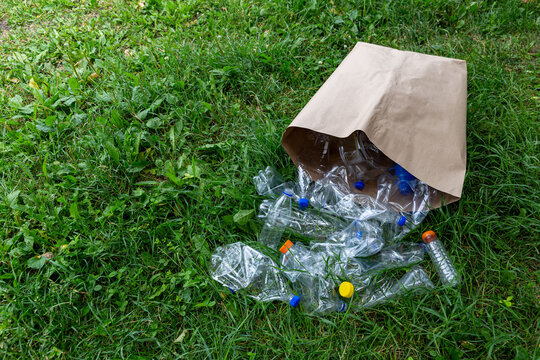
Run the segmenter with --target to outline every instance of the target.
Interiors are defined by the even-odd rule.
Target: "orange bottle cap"
[[[293,244],[293,242],[289,240],[286,240],[286,241],[279,250],[282,254],[283,254],[287,253],[289,249],[290,249]]]
[[[425,232],[422,235],[422,240],[426,243],[428,243],[432,241],[436,238],[436,234],[434,231],[430,230]]]

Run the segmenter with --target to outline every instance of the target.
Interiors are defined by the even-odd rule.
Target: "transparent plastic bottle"
[[[270,248],[276,249],[280,242],[283,233],[288,224],[288,222],[291,217],[291,212],[293,192],[289,189],[285,189],[282,194],[275,202],[268,212],[268,214],[259,236],[259,241]]]
[[[295,276],[296,277],[302,274],[307,274],[315,276],[324,276],[325,264],[322,257],[318,254],[311,251],[299,243],[294,243],[290,240],[286,240],[279,250],[282,254],[281,262],[284,268],[289,270],[286,274],[291,281],[296,281]]]
[[[309,204],[310,190],[310,185],[312,181],[310,176],[308,172],[301,166],[297,167],[298,173],[298,181],[296,185],[296,189],[295,194],[296,194],[295,199],[299,207],[303,209],[307,208]]]
[[[379,218],[381,230],[382,230],[382,237],[388,242],[397,241],[410,231],[410,222],[407,221],[407,217],[404,215],[393,211],[389,211]]]
[[[344,197],[347,195],[348,191],[344,184],[339,182],[345,176],[345,169],[342,167],[335,167],[328,172],[321,178],[316,181],[312,186],[309,201],[314,208],[320,210],[328,210],[337,203]]]
[[[354,258],[350,260],[345,271],[347,275],[359,275],[369,273],[378,272],[395,268],[409,266],[424,260],[425,249],[419,243],[403,242],[384,247],[379,253],[371,257],[361,258]]]
[[[397,281],[393,281],[389,279],[383,278],[382,281],[375,282],[366,289],[365,293],[358,297],[358,305],[363,308],[369,308],[386,302],[406,293],[424,291],[435,287],[422,267],[416,265],[409,270],[402,278]]]
[[[298,293],[305,308],[311,312],[322,313],[326,313],[335,311],[342,312],[346,310],[346,304],[340,300],[336,293],[334,283],[324,278],[325,271],[325,264],[320,256],[312,252],[300,244],[287,240],[280,249],[282,256],[282,264],[285,269],[284,274],[291,280],[294,290]]]
[[[322,212],[311,209],[302,209],[294,205],[291,210],[291,215],[287,222],[287,228],[291,231],[318,241],[325,239],[346,227],[347,223],[340,218],[325,212]],[[266,219],[273,202],[269,200],[263,200],[259,208],[258,218],[264,222]]]
[[[427,231],[423,233],[422,238],[425,244],[425,248],[436,268],[442,283],[446,285],[457,286],[460,281],[459,275],[456,269],[444,247],[441,241],[438,238],[434,231]]]
[[[211,258],[210,272],[213,279],[225,286],[233,293],[241,292],[240,293],[253,298],[257,300],[267,302],[277,300],[285,302],[294,307],[298,306],[300,297],[293,292],[278,266],[272,259],[258,251],[240,242],[238,242],[217,248]]]
[[[345,253],[343,254],[346,258],[361,257],[366,257],[378,253],[383,247],[385,243],[382,238],[380,229],[368,222],[364,221],[355,220],[348,226],[344,230],[333,236],[328,240],[332,242],[345,244]]]
[[[365,186],[367,168],[365,160],[359,150],[355,134],[354,136],[342,139],[337,139],[337,148],[346,171],[346,176],[345,180],[348,184],[353,186],[358,190],[363,190]]]
[[[253,182],[256,188],[258,194],[264,196],[276,197],[280,196],[284,189],[284,180],[277,170],[274,168],[269,166],[263,170],[260,170],[257,175],[253,178]]]
[[[362,194],[348,194],[341,197],[335,204],[324,209],[323,211],[336,215],[345,219],[365,221],[371,219],[377,219],[383,217],[390,209],[370,196]]]
[[[383,271],[412,265],[423,260],[425,252],[422,246],[417,243],[399,243],[385,247],[378,254],[365,258],[351,258],[345,263],[334,263],[334,268],[333,273],[340,278],[348,279],[345,281],[351,284],[354,291],[361,292],[371,285],[378,274],[383,272]],[[344,285],[347,289],[349,285]]]

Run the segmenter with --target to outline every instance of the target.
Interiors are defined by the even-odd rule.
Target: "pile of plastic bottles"
[[[265,253],[239,242],[217,248],[211,259],[211,272],[214,279],[228,288],[233,293],[239,292],[260,301],[285,301],[293,307],[302,305],[306,311],[319,313],[342,312],[349,308],[368,308],[385,302],[405,293],[425,291],[434,287],[424,269],[418,265],[427,251],[436,267],[443,284],[456,285],[459,281],[458,273],[434,232],[428,231],[423,234],[423,243],[401,242],[402,238],[422,221],[428,213],[431,200],[437,195],[435,190],[417,179],[397,164],[393,164],[360,132],[351,139],[339,139],[320,134],[313,141],[328,142],[322,146],[318,181],[313,181],[303,167],[299,166],[297,182],[286,182],[275,169],[268,167],[253,178],[258,194],[269,197],[260,204],[259,219],[264,223],[258,239]],[[377,182],[376,197],[361,193],[368,181]],[[328,149],[335,149],[341,160],[340,165],[328,169],[329,157],[337,155],[328,153]],[[284,240],[284,232],[305,242]]]

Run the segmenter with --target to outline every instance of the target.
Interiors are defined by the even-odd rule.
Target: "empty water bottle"
[[[277,265],[272,259],[258,251],[240,242],[218,247],[211,258],[211,265],[210,267],[212,278],[228,288],[233,293],[239,291],[245,295],[264,302],[279,300],[287,303],[294,307],[298,306],[300,297],[293,292]]]
[[[395,268],[409,266],[421,261],[424,256],[424,249],[417,243],[399,243],[383,248],[380,252],[373,256],[365,258],[354,258],[350,259],[345,263],[335,263],[333,273],[342,278],[346,278],[356,292],[360,292],[369,287],[379,272]],[[349,289],[348,285],[343,285],[345,289]],[[340,293],[343,291],[340,286]],[[346,294],[348,291],[343,290]]]
[[[303,209],[307,208],[309,204],[309,191],[310,185],[312,181],[307,171],[300,165],[297,170],[298,170],[298,181],[296,189],[297,199],[298,206]]]
[[[346,185],[342,180],[345,175],[345,167],[335,167],[329,171],[321,178],[316,181],[312,186],[309,201],[312,206],[317,209],[328,209],[334,205],[347,195],[349,191]]]
[[[298,276],[302,274],[307,274],[315,276],[324,276],[325,265],[322,257],[318,254],[311,251],[299,243],[294,243],[290,240],[286,240],[279,250],[282,254],[282,258],[281,262],[284,268],[287,269],[286,274],[291,281],[295,281]]]
[[[425,272],[421,267],[417,265],[410,269],[402,278],[397,281],[393,281],[383,278],[383,281],[375,282],[366,290],[366,292],[358,297],[358,305],[363,308],[369,308],[386,302],[406,293],[424,291],[427,289],[432,289],[434,286]]]
[[[298,243],[293,243],[288,239],[280,249],[282,256],[282,264],[285,269],[284,274],[291,280],[295,292],[299,294],[301,301],[306,309],[311,312],[324,313],[335,311],[343,312],[346,308],[345,303],[339,299],[335,290],[335,286],[333,282],[324,278],[324,263],[321,257],[313,253]]]
[[[346,258],[361,257],[370,256],[379,252],[384,245],[384,241],[381,236],[381,232],[379,228],[367,222],[355,220],[342,231],[331,237],[328,242],[340,243],[345,245],[344,253],[341,254]]]
[[[355,133],[353,136],[342,139],[337,138],[337,148],[341,159],[346,170],[344,180],[350,187],[354,186],[358,190],[363,190],[365,186],[365,182],[367,181],[367,173],[369,169],[368,165],[359,150],[357,144]]]
[[[254,184],[259,195],[266,196],[276,197],[280,196],[284,188],[284,181],[280,174],[272,167],[269,166],[263,170],[260,170],[256,176],[253,179]]]
[[[407,221],[407,217],[403,214],[397,213],[393,211],[389,211],[378,218],[382,234],[383,239],[389,243],[394,242],[400,239],[408,233],[411,229],[412,223]]]
[[[391,210],[370,196],[362,194],[348,194],[343,196],[333,205],[327,207],[322,211],[327,212],[346,219],[363,221],[373,219],[378,219],[386,215],[386,213]]]
[[[291,210],[291,215],[287,222],[287,228],[291,231],[296,233],[314,239],[312,240],[320,241],[327,238],[333,234],[341,230],[347,226],[347,223],[341,219],[328,213],[309,209],[302,209],[294,205]],[[263,200],[259,208],[258,218],[264,223],[268,216],[269,211],[273,204],[272,200]]]
[[[367,273],[379,272],[385,270],[401,267],[409,266],[423,260],[425,252],[421,244],[417,243],[403,242],[384,247],[381,251],[373,256],[364,258],[354,258],[350,260],[344,272],[349,276],[354,275],[361,275]]]
[[[369,166],[370,171],[373,173],[369,178],[376,178],[379,174],[384,172],[392,166],[393,161],[389,158],[372,143],[364,132],[358,131],[356,134],[356,145],[364,160]]]
[[[285,189],[282,194],[275,202],[269,210],[268,215],[259,236],[259,241],[267,246],[276,249],[281,240],[281,238],[291,216],[291,211],[293,192],[289,189]]]
[[[442,243],[433,231],[425,231],[422,236],[422,240],[424,241],[426,250],[436,268],[442,283],[446,285],[456,286],[460,281],[458,273]]]

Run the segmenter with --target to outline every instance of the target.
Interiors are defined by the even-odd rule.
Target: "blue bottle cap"
[[[358,182],[355,182],[355,185],[356,189],[361,190],[363,190],[365,186],[364,182],[360,181],[356,181]]]
[[[309,200],[305,198],[300,198],[298,202],[298,204],[300,207],[301,208],[306,208],[308,206],[309,202]]]
[[[296,308],[298,305],[300,301],[300,297],[296,295],[294,295],[291,299],[289,303],[293,308]]]
[[[410,182],[399,180],[399,190],[402,195],[409,195],[413,193],[413,191],[409,183]]]
[[[394,168],[395,174],[400,180],[409,181],[415,180],[416,178],[410,173],[405,169],[403,167],[396,163]]]
[[[406,221],[406,220],[405,216],[402,215],[399,219],[398,221],[398,225],[401,226],[405,225]]]
[[[415,177],[405,169],[396,163],[394,171],[396,176],[399,180],[399,189],[400,193],[404,195],[408,195],[413,193],[414,182],[417,181]]]

